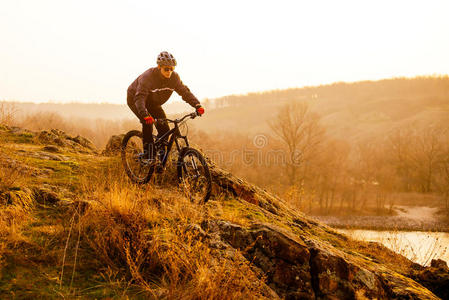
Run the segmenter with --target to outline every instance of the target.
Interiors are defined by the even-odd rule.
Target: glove
[[[145,118],[144,116],[145,123],[146,121],[146,124],[150,125],[154,123],[155,122],[154,118],[150,116],[146,116]]]
[[[197,108],[196,106],[196,111],[199,116],[203,115],[205,111],[203,107],[202,106],[198,106]]]

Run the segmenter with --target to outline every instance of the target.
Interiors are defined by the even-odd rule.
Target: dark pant
[[[142,124],[143,142],[145,144],[151,144],[154,142],[152,133],[153,129],[153,125],[146,124],[145,120],[141,119],[134,104],[133,97],[135,96],[129,92],[127,96],[127,101],[128,105],[133,112],[139,119]],[[153,118],[158,119],[162,118],[162,119],[166,118],[166,114],[160,105],[155,106],[151,106],[146,103],[146,108],[147,110]],[[157,137],[159,138],[169,131],[170,129],[167,122],[157,122],[156,127],[158,132]]]

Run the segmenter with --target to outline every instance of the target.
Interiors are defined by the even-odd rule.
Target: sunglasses
[[[165,67],[162,69],[166,72],[170,72],[168,71],[173,72],[174,70],[174,68],[172,67]]]

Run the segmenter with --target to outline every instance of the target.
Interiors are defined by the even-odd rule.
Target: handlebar
[[[185,119],[190,117],[192,119],[197,118],[195,117],[200,116],[196,113],[198,112],[193,112],[186,115],[181,118],[176,118],[178,119],[173,120],[166,118],[160,118],[156,119],[155,123],[162,122],[166,121],[167,122],[178,124],[185,120]]]

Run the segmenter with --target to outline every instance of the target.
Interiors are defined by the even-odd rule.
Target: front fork
[[[199,177],[199,173],[197,164],[193,157],[190,157],[190,162],[191,165],[196,174],[194,175],[197,177]],[[189,163],[188,161],[184,162],[182,159],[181,164],[182,162],[182,168],[185,174],[187,175],[187,164]],[[182,149],[179,144],[177,139],[175,139],[176,146],[178,150],[180,157],[182,154],[183,156]],[[189,144],[187,136],[179,136],[180,139],[181,137],[184,141],[186,146],[185,148],[189,148]]]

